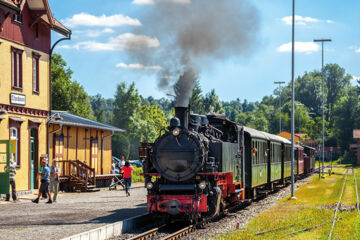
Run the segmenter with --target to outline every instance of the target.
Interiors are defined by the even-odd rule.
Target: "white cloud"
[[[349,46],[349,50],[350,49],[355,51],[353,52],[360,53],[360,47],[356,46],[352,45],[354,46]]]
[[[330,24],[335,22],[331,20],[323,20],[325,21],[316,18],[308,17],[304,17],[299,15],[295,15],[295,24],[300,25],[306,25],[310,23],[325,22]],[[286,16],[281,19],[285,24],[290,25],[292,24],[292,16]]]
[[[133,0],[132,3],[132,4],[143,5],[152,5],[158,3],[167,2],[183,4],[187,4],[191,3],[191,0]]]
[[[108,42],[104,42],[88,41],[76,43],[75,45],[63,45],[59,48],[67,49],[71,49],[93,51],[113,51],[132,50],[136,50],[144,48],[156,48],[160,46],[159,40],[157,38],[153,38],[143,35],[137,35],[130,33],[125,33],[118,36],[114,38],[110,38]]]
[[[160,70],[164,69],[162,67],[158,65],[152,66],[145,66],[141,64],[130,64],[120,63],[115,66],[118,68],[123,68],[132,69],[136,69],[153,70]]]
[[[313,42],[295,42],[295,52],[310,54],[314,52],[315,52],[319,51],[320,47],[319,45]],[[292,44],[290,41],[289,43],[283,44],[277,48],[277,51],[280,52],[291,52],[292,48]]]
[[[84,35],[91,38],[98,37],[104,34],[110,34],[116,32],[113,29],[109,28],[104,28],[106,29],[98,30],[100,29],[92,30],[83,30],[85,31],[79,30],[75,30],[73,33],[73,35],[77,36],[78,35]]]
[[[318,22],[321,20],[314,18],[308,17],[304,17],[297,15],[295,15],[295,24],[303,25],[307,25],[305,24],[310,23]],[[292,24],[292,16],[286,16],[281,19],[285,24],[290,25]]]
[[[352,80],[353,83],[357,83],[357,81],[360,81],[360,77],[358,76],[352,76],[351,82]]]
[[[86,13],[81,13],[73,15],[71,18],[68,18],[63,21],[65,26],[70,27],[82,26],[101,27],[99,26],[106,27],[114,27],[127,25],[132,26],[141,26],[141,22],[137,19],[134,19],[130,17],[119,14],[108,16],[104,14],[100,16],[96,16]]]

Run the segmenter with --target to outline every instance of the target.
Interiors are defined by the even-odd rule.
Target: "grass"
[[[233,231],[234,232],[216,237],[216,239],[226,240],[241,239],[247,240],[252,239],[327,239],[330,231],[334,214],[334,208],[339,199],[344,179],[344,168],[334,168],[333,171],[337,174],[327,175],[325,179],[319,179],[317,175],[313,177],[311,182],[303,185],[295,192],[296,200],[282,199],[273,207],[268,210],[263,212],[255,217],[250,221],[245,229]],[[342,219],[337,221],[334,230],[332,239],[360,239],[360,217],[356,211],[350,209],[345,211],[339,211],[337,217]],[[354,178],[352,174],[348,174],[342,205],[346,207],[354,206],[356,202],[356,198],[354,184]],[[358,182],[360,182],[360,169],[356,170]],[[360,192],[359,184],[358,188]],[[275,231],[269,231],[275,229]],[[306,231],[302,230],[309,229]]]

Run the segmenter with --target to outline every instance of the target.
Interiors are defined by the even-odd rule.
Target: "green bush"
[[[143,168],[141,167],[136,167],[132,166],[134,167],[134,172],[132,174],[132,183],[140,182],[144,182],[144,177],[139,174],[143,173]]]

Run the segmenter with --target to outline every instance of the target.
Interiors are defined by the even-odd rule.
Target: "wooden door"
[[[99,174],[98,171],[98,139],[96,138],[92,138],[91,141],[91,149],[90,153],[91,167],[95,169],[95,173],[98,174]]]
[[[63,160],[64,154],[64,136],[62,135],[56,135],[55,133],[54,140],[54,158],[58,160]]]

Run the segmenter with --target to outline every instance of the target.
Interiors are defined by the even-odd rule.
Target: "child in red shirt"
[[[126,160],[125,165],[121,170],[122,173],[123,171],[123,177],[125,186],[126,196],[130,196],[131,182],[132,171],[134,171],[134,169],[130,164],[128,160],[127,162]]]

